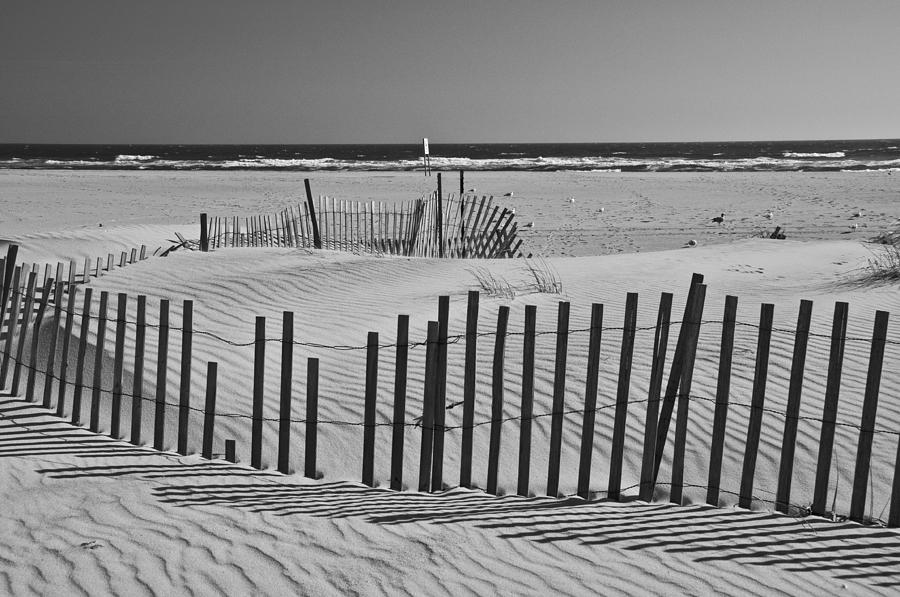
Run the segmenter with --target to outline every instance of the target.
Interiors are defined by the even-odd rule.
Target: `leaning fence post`
[[[208,460],[212,459],[212,452],[215,418],[215,414],[217,383],[217,362],[208,362],[207,371],[204,417],[203,435],[202,440],[202,457]]]
[[[315,209],[314,203],[311,191],[309,179],[304,179],[304,181],[309,211],[309,215],[312,228],[314,243],[314,247],[317,249],[321,249],[322,245]]]
[[[563,417],[565,402],[566,371],[570,302],[560,301],[558,305],[558,315],[557,322],[553,396],[547,486],[546,492],[548,496],[556,497],[558,493],[560,461],[562,440]]]
[[[24,353],[30,321],[33,313],[36,290],[35,285],[37,274],[33,271],[29,273],[28,284],[25,297],[25,306],[22,315],[22,323],[20,327],[16,352],[14,359],[12,387],[12,395],[18,395],[20,379],[24,363]]]
[[[776,496],[776,510],[785,513],[789,512],[790,494],[799,412],[805,363],[812,310],[812,302],[802,299],[796,329],[785,419],[780,463]]]
[[[62,269],[58,265],[54,296],[54,307],[53,324],[51,330],[46,369],[44,377],[44,389],[43,393],[42,406],[48,409],[51,407],[56,353],[56,349],[59,333],[59,328],[62,317],[62,300],[64,285],[61,281]]]
[[[69,348],[74,325],[75,309],[75,302],[77,295],[77,287],[70,285],[68,292],[66,308],[66,321],[64,331],[62,349],[60,363],[60,368],[57,401],[57,408],[56,413],[58,417],[63,417],[65,413],[65,408],[66,388],[67,382],[66,378],[68,363]]]
[[[374,488],[374,464],[375,422],[377,393],[379,336],[377,332],[369,332],[367,340],[366,374],[364,408],[363,447],[362,470],[362,483]]]
[[[289,452],[290,442],[291,406],[291,390],[293,363],[294,322],[294,312],[284,311],[283,316],[281,372],[281,383],[279,419],[278,471],[284,474],[290,474]]]
[[[12,286],[9,296],[10,305],[5,346],[2,362],[0,362],[0,388],[5,388],[14,347],[15,345],[16,328],[18,323],[20,308],[23,298],[20,293],[20,281],[22,273],[21,267],[16,267],[11,284]]]
[[[737,305],[738,300],[736,296],[727,295],[725,303],[718,372],[715,407],[709,465],[706,503],[718,507],[724,443],[726,430],[735,329]]]
[[[652,500],[655,488],[654,483],[655,447],[661,388],[665,365],[673,295],[664,291],[660,298],[657,321],[654,333],[654,341],[645,425],[640,480],[640,499],[647,502]]]
[[[81,425],[81,417],[80,419],[84,374],[84,366],[86,359],[86,350],[88,341],[90,320],[90,314],[92,302],[92,288],[86,287],[84,293],[83,309],[81,318],[79,342],[76,357],[76,373],[74,381],[73,393],[72,412],[71,422],[75,425]]]
[[[861,420],[850,510],[850,519],[861,522],[864,518],[866,493],[870,470],[870,460],[876,415],[887,330],[889,313],[885,311],[876,311],[876,315],[872,339],[862,416]]]
[[[318,358],[307,358],[307,394],[305,427],[306,431],[304,464],[305,468],[304,475],[309,478],[315,479],[317,475],[316,464],[317,440],[317,431],[318,415],[317,417],[319,362]]]
[[[836,302],[834,311],[828,370],[819,444],[812,513],[820,516],[825,514],[830,472],[838,402],[840,387],[848,317],[848,302]]]
[[[258,469],[262,468],[262,459],[261,455],[262,445],[264,389],[266,329],[266,318],[257,315],[255,325],[254,362],[254,373],[252,407],[251,434],[251,467]]]
[[[418,490],[422,492],[428,492],[430,487],[432,461],[432,446],[434,427],[434,409],[435,395],[437,388],[437,361],[439,322],[435,321],[429,321],[428,326],[426,350],[426,366],[423,399],[423,413],[421,421],[422,433],[420,448],[420,456]]]
[[[471,476],[473,441],[473,433],[475,398],[476,382],[479,296],[479,291],[469,291],[467,308],[465,366],[464,379],[461,454],[460,473],[460,487],[471,488]]]
[[[624,447],[633,355],[637,321],[638,293],[627,293],[617,386],[617,395],[614,419],[614,429],[610,457],[610,465],[607,498],[611,500],[618,500],[620,495],[621,481],[624,452]]]
[[[200,252],[207,252],[209,248],[209,237],[207,217],[207,213],[201,213],[200,216]]]
[[[119,292],[116,314],[116,324],[113,381],[110,426],[110,436],[117,439],[120,437],[120,425],[121,405],[123,389],[122,385],[124,365],[124,353],[127,300],[127,295]]]
[[[407,383],[408,343],[409,315],[398,315],[395,367],[394,402],[393,419],[390,488],[397,491],[402,490],[403,464]]]
[[[585,401],[581,440],[577,494],[584,499],[589,499],[591,468],[599,371],[599,357],[602,334],[603,305],[596,303],[592,305],[587,375],[585,390]]]
[[[99,309],[97,320],[97,339],[93,374],[91,406],[90,414],[89,427],[90,431],[95,432],[99,432],[99,418],[102,376],[102,366],[104,355],[108,299],[108,292],[101,291]]]
[[[146,295],[139,295],[137,299],[137,312],[134,369],[133,378],[131,420],[131,443],[138,446],[141,442],[141,430],[143,401],[144,361],[146,330]]]
[[[750,414],[747,433],[739,497],[739,508],[750,508],[753,500],[753,483],[762,421],[768,365],[774,306],[770,304],[762,304],[761,309],[757,350]]]
[[[164,450],[165,416],[165,401],[167,390],[167,368],[169,325],[169,299],[161,299],[159,306],[159,328],[156,379],[155,409],[154,418],[154,449],[159,450]]]
[[[533,407],[534,383],[534,357],[536,333],[536,305],[526,305],[523,344],[523,362],[521,391],[520,426],[517,495],[528,497],[529,485]]]
[[[40,337],[40,330],[48,302],[50,293],[54,282],[53,278],[47,278],[43,288],[43,293],[38,308],[38,312],[33,326],[31,352],[29,362],[26,386],[26,400],[30,402],[34,400],[34,391],[36,379],[38,360],[38,353]]]
[[[190,408],[192,341],[193,300],[183,300],[183,320],[182,329],[180,382],[177,450],[179,454],[186,455],[188,451],[188,432]]]
[[[492,399],[489,452],[486,491],[490,494],[497,495],[499,460],[501,441],[504,389],[504,373],[505,345],[509,312],[509,306],[501,306],[498,311],[497,324],[495,339],[492,376]]]

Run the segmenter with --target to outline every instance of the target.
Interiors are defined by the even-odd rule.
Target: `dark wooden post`
[[[657,321],[654,333],[654,341],[645,425],[640,482],[640,499],[647,502],[652,501],[655,488],[654,483],[655,447],[661,389],[667,351],[673,294],[663,292],[660,298]]]
[[[236,463],[237,461],[235,445],[235,440],[231,439],[227,439],[225,442],[225,460],[231,463]]]
[[[560,301],[558,305],[558,318],[557,323],[553,397],[547,487],[547,496],[556,497],[559,492],[558,488],[562,440],[563,416],[565,404],[566,371],[570,302]]]
[[[848,317],[848,302],[836,302],[834,311],[828,370],[820,436],[812,510],[813,514],[823,516],[825,512],[828,489],[840,386]]]
[[[159,308],[159,331],[156,378],[156,388],[154,422],[154,448],[158,450],[164,450],[165,412],[165,402],[167,390],[167,369],[169,322],[169,301],[161,298]]]
[[[200,235],[200,252],[207,252],[209,248],[209,237],[207,215],[206,213],[200,213],[200,224],[201,228]]]
[[[876,311],[875,323],[872,338],[868,372],[860,428],[850,510],[850,520],[862,522],[865,514],[865,502],[870,470],[870,461],[877,407],[888,322],[889,313],[885,311]]]
[[[523,367],[522,371],[520,436],[519,449],[518,472],[517,495],[528,497],[529,487],[531,444],[533,411],[535,342],[536,328],[536,305],[525,305],[525,320],[523,342]]]
[[[715,407],[709,466],[706,503],[713,506],[718,506],[723,452],[726,428],[730,387],[733,349],[738,298],[730,295],[726,297],[721,340]]]
[[[192,348],[192,340],[193,300],[183,300],[183,320],[182,329],[180,381],[178,428],[177,447],[177,452],[185,456],[188,452],[188,432],[190,412],[191,374]]]
[[[81,318],[79,342],[76,357],[76,372],[73,390],[72,416],[71,420],[74,425],[81,425],[81,418],[80,418],[82,395],[83,390],[84,366],[86,359],[86,351],[88,340],[90,320],[90,314],[92,302],[92,288],[86,287],[84,293],[83,309]]]
[[[134,367],[132,393],[131,426],[130,432],[132,444],[137,445],[141,444],[142,410],[144,398],[143,394],[144,368],[144,358],[146,334],[146,295],[139,295],[137,299],[137,308],[136,331]]]
[[[420,454],[418,491],[427,492],[431,486],[432,450],[434,418],[434,405],[437,388],[438,350],[439,321],[428,321],[425,380],[423,398],[423,413],[421,421],[422,431],[422,437],[420,447]]]
[[[62,316],[62,300],[64,285],[61,279],[62,273],[62,268],[58,265],[54,296],[54,305],[53,322],[51,329],[46,369],[44,377],[44,383],[42,404],[43,408],[51,408],[55,364],[56,350]]]
[[[460,199],[463,197],[464,193],[464,171],[460,169],[459,174],[459,195]]]
[[[254,371],[251,432],[251,468],[262,469],[262,442],[264,391],[266,328],[266,318],[258,316],[255,321],[254,366]]]
[[[431,491],[441,491],[443,482],[443,469],[444,435],[446,404],[447,347],[449,311],[449,296],[439,296],[438,317],[439,326],[438,337],[438,350],[437,389],[435,396],[435,403],[433,451],[433,460],[431,480]]]
[[[796,437],[804,371],[812,310],[812,301],[802,300],[800,306],[796,329],[785,419],[777,490],[776,495],[776,510],[787,514],[789,510]]]
[[[310,222],[311,222],[314,242],[314,247],[318,249],[322,249],[322,244],[316,215],[314,203],[311,191],[309,179],[304,179]]]
[[[739,508],[751,508],[753,496],[753,483],[761,428],[766,386],[769,352],[774,308],[773,304],[762,304],[760,318],[758,342],[751,405],[751,409],[747,433],[739,498]]]
[[[618,500],[620,493],[624,448],[633,354],[637,321],[638,293],[627,293],[617,387],[617,395],[614,419],[614,429],[610,457],[610,466],[607,495],[609,500]]]
[[[283,311],[282,349],[280,406],[279,411],[279,437],[278,460],[278,471],[285,474],[290,474],[290,460],[289,455],[291,415],[291,402],[292,396],[291,389],[293,364],[294,320],[294,313],[289,311]]]
[[[17,396],[19,391],[19,385],[24,363],[24,353],[29,326],[33,313],[36,290],[35,286],[37,273],[33,271],[29,273],[27,289],[24,299],[25,303],[24,310],[22,313],[22,321],[19,330],[16,352],[14,359],[12,385],[12,395]]]
[[[90,431],[95,432],[99,432],[99,417],[102,377],[102,365],[105,352],[104,348],[106,327],[108,299],[108,292],[102,290],[100,297],[99,310],[97,320],[97,341],[95,349],[95,357],[93,373],[92,392],[89,426]]]
[[[57,401],[57,408],[56,413],[59,418],[65,416],[65,404],[67,380],[66,379],[68,364],[69,348],[74,325],[75,311],[75,302],[78,290],[73,284],[68,287],[68,292],[66,308],[66,320],[63,337],[63,342],[61,351],[60,368]]]
[[[43,290],[33,328],[31,349],[26,386],[26,400],[30,402],[34,400],[34,394],[36,379],[36,375],[38,371],[38,355],[40,336],[40,331],[47,305],[50,299],[51,289],[54,283],[53,278],[47,278],[44,284]]]
[[[498,476],[503,410],[505,345],[509,312],[509,306],[501,306],[498,311],[497,325],[495,339],[492,376],[492,400],[489,453],[486,489],[487,493],[497,495],[498,491]]]
[[[127,298],[126,293],[118,293],[117,302],[113,377],[112,398],[110,418],[110,436],[118,439],[120,435],[120,421],[122,396],[123,390],[122,385],[124,365],[124,350],[126,326]]]
[[[585,499],[589,498],[592,452],[598,387],[600,346],[602,338],[602,328],[603,304],[592,304],[586,384],[581,442],[577,491],[578,495]]]
[[[408,341],[409,315],[398,315],[395,367],[394,400],[391,463],[391,478],[390,489],[399,491],[402,489],[404,440],[405,428],[405,416],[407,385]]]
[[[438,247],[438,256],[442,259],[444,255],[443,230],[443,212],[442,189],[441,172],[437,173],[437,202],[436,219],[435,223],[436,227]]]
[[[362,468],[362,483],[374,488],[374,455],[376,404],[377,396],[379,335],[375,332],[368,332],[367,344],[366,377],[364,408],[363,449]]]
[[[472,461],[476,380],[479,297],[479,291],[469,291],[467,308],[465,365],[463,395],[462,435],[460,473],[460,487],[471,488],[471,473]]]
[[[307,358],[307,397],[306,408],[305,437],[304,475],[308,478],[316,479],[317,475],[316,464],[317,456],[317,426],[318,420],[317,416],[318,394],[319,358]]]
[[[5,388],[15,343],[16,329],[19,316],[20,308],[23,298],[20,293],[20,281],[22,273],[21,267],[17,267],[14,273],[9,294],[9,299],[10,303],[6,337],[3,357],[0,363],[0,388]]]
[[[16,265],[18,249],[18,244],[10,244],[7,248],[7,255],[5,259],[5,268],[2,272],[3,276],[3,290],[0,294],[0,319],[4,314],[1,306],[6,305],[12,291],[17,290],[13,288],[13,281]]]
[[[686,446],[688,417],[691,397],[692,378],[705,299],[706,286],[702,284],[697,284],[695,298],[687,323],[688,333],[685,343],[684,357],[679,388],[677,415],[672,470],[672,487],[670,502],[680,504],[682,500],[684,466]]]
[[[204,421],[202,443],[202,457],[209,460],[213,457],[212,451],[215,419],[215,414],[217,383],[217,362],[208,362],[207,373],[204,415]]]

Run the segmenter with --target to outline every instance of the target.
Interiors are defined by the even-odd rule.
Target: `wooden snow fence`
[[[277,424],[277,453],[267,457],[283,473],[293,473],[291,463],[302,459],[304,476],[319,477],[317,430],[324,425],[339,425],[358,437],[358,443],[342,442],[343,449],[357,451],[364,485],[404,489],[404,472],[417,462],[418,478],[408,484],[428,493],[455,485],[501,494],[508,489],[526,497],[541,489],[549,496],[560,496],[561,463],[576,462],[574,496],[620,500],[629,496],[648,501],[660,496],[682,504],[686,488],[704,488],[709,505],[721,504],[723,455],[740,456],[740,486],[734,492],[742,508],[769,501],[778,512],[835,516],[829,502],[836,429],[857,435],[848,518],[900,527],[900,458],[885,470],[886,454],[872,446],[876,436],[896,444],[900,433],[876,425],[882,368],[887,343],[888,312],[877,311],[870,339],[847,335],[848,304],[836,302],[831,335],[810,333],[811,301],[802,301],[794,330],[773,328],[773,305],[761,304],[758,323],[737,321],[737,297],[726,297],[722,319],[704,319],[706,288],[701,275],[694,275],[680,319],[672,320],[673,294],[661,293],[655,326],[637,327],[638,294],[628,293],[622,322],[604,323],[604,305],[590,305],[588,328],[569,329],[570,303],[559,302],[554,329],[539,331],[537,306],[526,306],[523,326],[510,331],[510,307],[501,306],[485,330],[477,291],[468,292],[464,334],[449,336],[450,299],[441,296],[425,338],[411,341],[409,316],[397,316],[396,336],[386,343],[373,331],[360,346],[321,347],[364,354],[358,419],[320,420],[319,358],[305,357],[305,375],[295,376],[294,352],[309,346],[294,335],[294,313],[283,312],[279,337],[267,337],[265,317],[256,317],[252,341],[233,342],[193,326],[193,302],[183,301],[178,319],[171,318],[168,299],[149,310],[145,296],[93,294],[88,286],[79,298],[75,284],[57,284],[51,276],[41,286],[34,271],[15,264],[15,250],[0,260],[0,355],[0,386],[92,430],[108,429],[111,436],[161,450],[172,444],[183,455],[199,442],[203,457],[237,461],[239,448],[251,468],[262,468],[264,424]],[[248,414],[217,411],[217,362],[193,368],[192,337],[200,333],[230,345],[254,347],[254,374],[245,382],[253,403]],[[787,402],[779,408],[766,391],[771,337],[776,333],[792,335],[789,375]],[[845,344],[865,342],[868,358],[864,395],[842,408],[839,401]],[[807,494],[791,490],[799,465],[795,452],[799,424],[816,426],[817,458],[809,473],[816,483]],[[716,355],[717,381],[710,387],[699,387],[694,374],[702,328],[714,326],[722,340],[707,349]],[[822,397],[803,390],[808,343],[812,337],[831,346],[817,367],[827,373]],[[250,446],[241,446],[215,430],[222,417],[248,425]],[[461,394],[451,396],[446,378],[449,352],[465,357]],[[598,383],[604,363],[600,345],[611,337],[616,344],[602,352],[617,355],[617,382],[611,386]],[[778,455],[763,451],[763,416],[780,420]],[[749,403],[734,394],[735,367],[753,365]],[[280,372],[278,396],[267,396],[264,381],[267,361],[274,359]],[[686,480],[684,472],[701,451],[708,466],[703,482]],[[535,339],[548,333],[556,342],[552,359],[536,359]],[[639,342],[651,355],[640,380],[633,375],[633,355]],[[761,498],[755,481],[760,471],[777,480],[771,499]],[[410,410],[408,378],[421,379],[421,410]],[[535,452],[546,455],[546,483],[538,483],[531,472]],[[147,334],[157,334],[158,356],[153,368],[144,363]],[[533,423],[548,417],[547,446],[534,446]],[[688,430],[692,409],[713,409],[700,429]],[[887,492],[871,495],[873,474],[893,479]],[[885,520],[865,507],[871,498],[891,504]],[[203,397],[191,395],[191,373],[205,372]],[[500,459],[505,435],[515,437],[517,458]],[[736,327],[755,334],[755,351],[736,342]],[[581,434],[565,442],[563,419],[575,417]],[[553,402],[549,412],[534,412],[538,391],[549,393],[539,403]],[[136,345],[127,363],[122,346],[128,330]],[[478,343],[490,342],[492,358],[479,362]],[[49,325],[52,350],[37,350],[37,337],[46,338]],[[521,373],[510,379],[507,356],[521,363]],[[607,477],[596,480],[597,458],[602,452]],[[302,435],[303,457],[292,457],[298,429]],[[725,433],[729,418],[737,415],[742,430]],[[169,359],[180,364],[175,385],[170,383]],[[482,450],[472,437],[477,428],[486,429]],[[376,432],[383,426],[391,441],[376,443]],[[574,353],[569,342],[578,333],[584,346]],[[291,418],[296,401],[303,401],[302,418]],[[263,417],[267,401],[275,406],[276,417]],[[202,415],[202,426],[189,425],[190,413]],[[585,380],[576,396],[570,389],[574,379]],[[551,389],[534,385],[538,377],[552,381]],[[424,350],[424,359],[410,360],[410,350]],[[166,427],[166,411],[177,418],[177,426]],[[394,380],[389,388],[378,386],[386,374]],[[145,381],[156,378],[155,391],[147,391]],[[645,409],[643,421],[633,413],[637,405]],[[413,455],[404,446],[418,436]],[[458,472],[444,468],[451,460],[459,464]],[[873,455],[879,455],[880,469],[872,470]],[[498,481],[505,470],[515,483]],[[84,365],[93,359],[91,381]],[[476,412],[491,412],[488,418],[476,419]],[[383,362],[394,363],[393,371],[385,372]],[[585,368],[572,370],[575,358]],[[472,470],[487,472],[477,480]],[[424,371],[410,372],[411,362]],[[122,413],[130,409],[127,426]]]
[[[307,201],[271,214],[242,217],[201,216],[200,250],[212,250],[231,247],[290,247],[422,257],[471,258],[506,258],[520,256],[521,239],[516,238],[518,226],[513,210],[495,204],[493,197],[480,197],[470,195],[439,197],[438,192],[398,204],[341,200],[324,196],[313,199],[307,183]]]

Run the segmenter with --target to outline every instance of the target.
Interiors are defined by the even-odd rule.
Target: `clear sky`
[[[0,5],[0,142],[118,143],[412,143],[427,135],[435,142],[632,141],[864,138],[900,138],[900,0],[438,0],[328,0],[320,1],[213,0],[1,0]]]

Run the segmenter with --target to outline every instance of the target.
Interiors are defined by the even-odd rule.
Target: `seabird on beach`
[[[505,197],[512,197],[514,196],[514,192],[509,192],[504,194]]]
[[[773,212],[770,210],[764,214],[764,217],[768,219],[772,219],[774,216]]]
[[[864,211],[862,209],[858,209],[851,217],[854,218],[858,218],[863,216],[864,215]]]
[[[602,213],[606,212],[604,207],[600,207],[602,208],[599,208],[599,212]]]
[[[711,221],[720,224],[724,222],[725,214],[726,213],[721,213],[721,215],[713,218],[712,219]]]
[[[696,240],[694,239],[692,239],[687,242],[686,246],[690,247],[694,247],[698,244]]]
[[[854,223],[849,226],[849,227],[851,230],[855,230],[858,229],[859,225],[856,223]]]
[[[533,228],[534,226],[534,222],[529,222],[522,227],[525,228]]]
[[[575,202],[575,198],[573,197],[568,197],[567,200],[569,203],[573,203]]]

